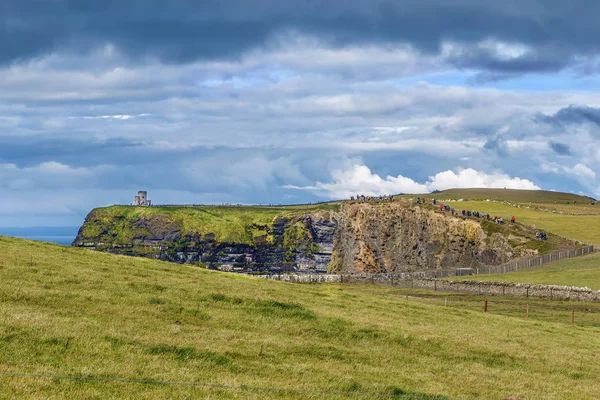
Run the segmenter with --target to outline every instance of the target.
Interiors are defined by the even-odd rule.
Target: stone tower
[[[147,199],[147,192],[145,191],[138,191],[138,195],[134,197],[134,205],[139,206],[149,206],[151,205],[151,201]]]

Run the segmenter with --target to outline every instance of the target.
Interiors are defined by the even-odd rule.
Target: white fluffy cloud
[[[332,171],[332,182],[326,183],[318,182],[313,186],[302,187],[294,186],[285,186],[289,188],[311,191],[322,197],[333,198],[346,198],[357,194],[374,195],[402,193],[426,193],[435,190],[442,190],[452,188],[502,188],[540,190],[539,186],[528,180],[517,177],[511,177],[503,173],[493,173],[489,174],[469,168],[443,171],[429,177],[427,181],[420,183],[401,175],[383,178],[373,172],[365,165],[355,164],[345,169]]]

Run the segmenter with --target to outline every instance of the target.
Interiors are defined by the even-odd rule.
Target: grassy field
[[[586,286],[594,290],[600,290],[600,252],[587,256],[560,260],[537,267],[529,268],[518,272],[494,275],[482,275],[462,277],[458,280],[467,279],[521,283],[542,284],[552,284],[570,286]]]
[[[147,207],[123,206],[113,206],[91,210],[89,217],[93,222],[84,225],[84,233],[87,238],[97,238],[101,241],[105,235],[106,241],[126,244],[130,243],[133,236],[144,236],[145,232],[143,227],[135,229],[130,220],[146,219],[153,225],[153,229],[165,230],[180,229],[184,234],[198,234],[203,235],[210,233],[215,234],[215,240],[222,242],[230,242],[251,244],[252,240],[252,232],[250,227],[254,225],[271,226],[276,217],[289,217],[306,213],[339,209],[339,204],[331,203],[322,204],[273,207],[249,206],[205,206],[183,207],[163,207],[159,206]]]
[[[598,397],[600,366],[596,352],[600,344],[599,321],[591,317],[579,326],[567,325],[561,302],[540,302],[527,322],[520,311],[523,299],[501,298],[514,305],[492,306],[487,314],[480,312],[481,298],[452,296],[447,307],[442,306],[441,295],[365,285],[296,285],[210,271],[187,266],[0,237],[0,372],[68,375],[253,386],[244,389],[8,376],[0,374],[0,398],[167,398],[312,399],[353,397],[347,392],[380,393],[373,398],[406,398],[503,399],[510,396],[526,399],[590,399]],[[577,303],[572,305],[597,311],[597,304]],[[291,389],[268,391],[265,387]]]
[[[572,204],[576,202],[579,204],[588,204],[595,200],[589,197],[577,195],[569,193],[537,190],[492,189],[480,189],[475,188],[471,189],[453,189],[422,195],[423,197],[441,199],[452,199],[456,200],[460,199],[469,200],[493,200],[506,201],[518,203],[560,204]]]
[[[535,227],[536,229],[545,230],[564,237],[589,243],[600,244],[600,215],[564,215],[539,211],[534,209],[520,208],[498,202],[476,201],[457,201],[447,203],[460,212],[462,209],[469,210],[475,210],[503,217],[506,222],[514,215],[517,221]]]

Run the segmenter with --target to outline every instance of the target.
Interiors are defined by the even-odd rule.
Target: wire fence
[[[441,269],[396,273],[400,279],[417,279],[440,278],[456,277],[473,275],[496,274],[501,274],[518,271],[527,268],[535,267],[555,261],[563,259],[585,256],[595,252],[595,246],[587,246],[582,248],[556,252],[524,259],[515,260],[501,265],[493,266],[485,266],[470,268],[463,268]]]
[[[597,327],[600,323],[600,304],[556,301],[549,302],[543,299],[523,298],[506,298],[500,297],[495,294],[478,296],[460,295],[440,292],[436,294],[416,291],[409,291],[398,295],[401,301],[413,302],[457,309],[488,313],[512,317],[565,324],[582,327]]]

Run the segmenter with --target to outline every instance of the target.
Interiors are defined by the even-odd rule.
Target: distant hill
[[[524,203],[556,203],[571,204],[575,202],[585,204],[597,201],[593,198],[569,193],[539,190],[492,189],[476,188],[470,188],[466,189],[450,189],[423,195],[429,198],[446,199],[485,200],[497,200]]]

